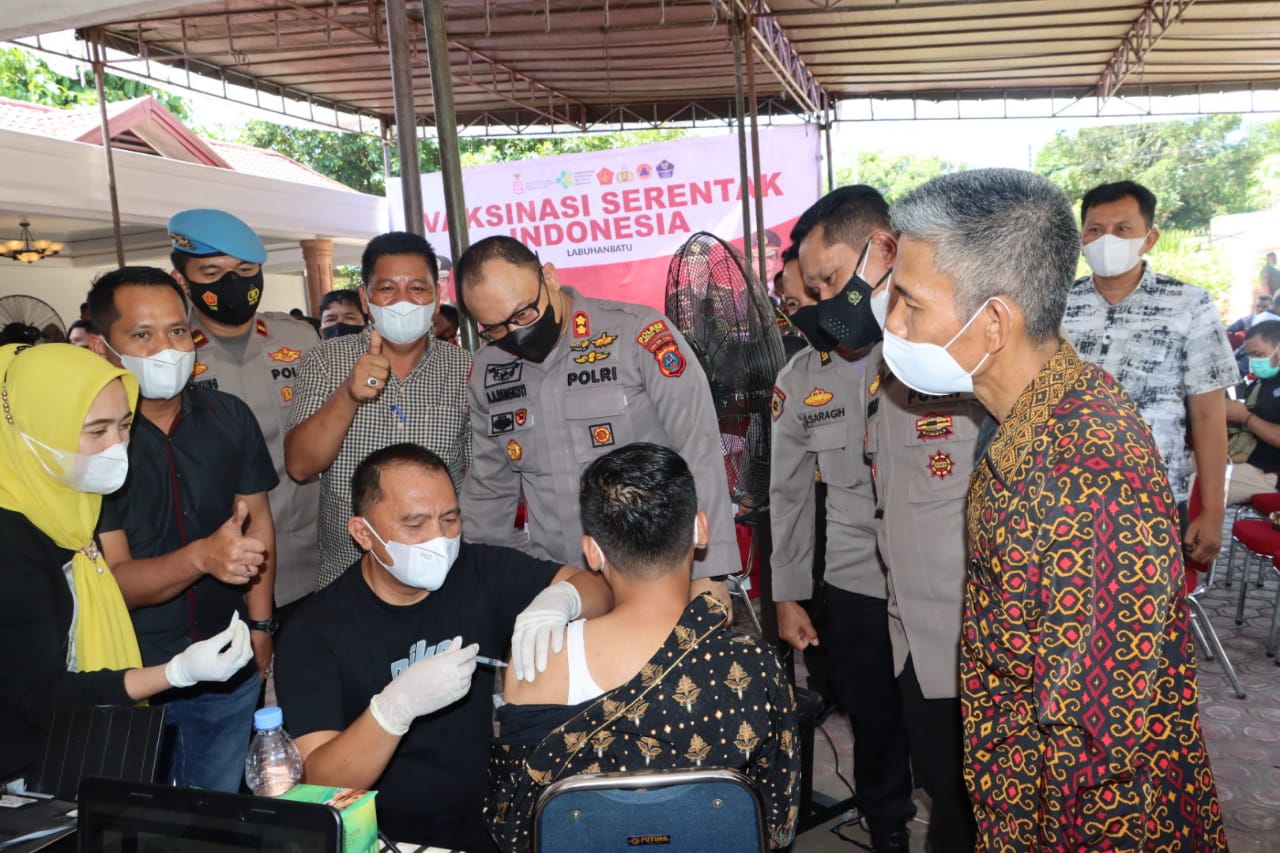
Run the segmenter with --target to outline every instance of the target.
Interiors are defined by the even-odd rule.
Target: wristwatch
[[[270,618],[263,620],[244,619],[244,620],[250,630],[265,632],[270,635],[274,635],[278,629],[278,622],[274,614]]]

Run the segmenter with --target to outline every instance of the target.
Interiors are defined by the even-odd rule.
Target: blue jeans
[[[193,694],[166,703],[166,726],[171,736],[171,758],[169,768],[169,782],[174,785],[235,793],[239,791],[252,731],[252,723],[260,692],[260,682],[255,669],[247,677],[237,676],[240,680],[229,685],[201,685],[184,692]]]

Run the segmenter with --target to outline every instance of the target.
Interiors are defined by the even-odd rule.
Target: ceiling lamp
[[[57,255],[62,249],[64,244],[47,240],[33,240],[29,221],[24,219],[20,223],[20,234],[18,239],[6,241],[0,251],[0,256],[30,264],[49,256]]]

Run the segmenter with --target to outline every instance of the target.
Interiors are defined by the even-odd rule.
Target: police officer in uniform
[[[579,474],[588,462],[616,447],[643,440],[671,447],[689,461],[695,475],[700,507],[709,516],[710,543],[694,569],[695,593],[710,590],[727,599],[723,582],[711,581],[740,569],[721,443],[707,379],[679,331],[661,314],[642,306],[585,297],[560,284],[553,265],[540,265],[536,255],[514,238],[496,235],[472,245],[455,265],[457,294],[489,343],[476,354],[468,388],[473,440],[473,462],[462,486],[461,507],[470,540],[522,548],[541,558],[581,565],[582,531],[578,511]],[[527,503],[529,540],[512,527],[521,490]]]
[[[799,651],[821,642],[827,650],[826,664],[836,702],[847,712],[854,735],[854,778],[859,808],[868,819],[875,851],[906,850],[905,824],[914,813],[906,736],[900,713],[886,621],[886,579],[876,552],[876,510],[870,472],[862,453],[866,411],[859,405],[866,361],[810,348],[796,355],[779,374],[772,399],[773,431],[770,501],[773,542],[773,591],[778,613],[779,635]],[[800,603],[815,594],[812,570],[815,515],[815,469],[820,473],[826,496],[826,545],[822,615],[816,629]]]
[[[888,628],[915,780],[932,798],[927,846],[938,853],[973,850],[974,827],[962,776],[962,737],[959,698],[959,642],[965,577],[964,508],[983,409],[971,395],[925,396],[902,385],[885,366],[880,343],[870,350],[859,402],[866,413],[866,450],[881,519],[876,539],[888,580]],[[834,191],[844,199],[833,203],[800,242],[801,270],[822,297],[813,318],[814,335],[829,336],[843,346],[864,346],[879,335],[887,315],[897,243],[883,198],[868,187],[852,187]],[[844,278],[852,260],[854,273]]]
[[[289,477],[284,466],[283,438],[299,359],[319,340],[313,327],[284,313],[258,311],[263,287],[262,265],[268,256],[261,240],[246,223],[225,211],[193,208],[174,215],[168,223],[175,279],[187,289],[192,301],[191,335],[197,352],[191,383],[229,393],[244,399],[257,418],[281,484],[268,495],[276,530],[277,561],[275,599],[278,606],[288,605],[315,591],[317,576],[317,548],[318,480],[300,484]],[[262,629],[275,631],[274,619]]]

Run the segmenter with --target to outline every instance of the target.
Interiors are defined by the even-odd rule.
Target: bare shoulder
[[[517,680],[514,667],[508,666],[504,671],[503,700],[509,704],[527,705],[538,704],[565,704],[568,694],[568,673],[567,652],[562,648],[562,652],[549,654],[547,668],[544,672],[535,673],[535,680]]]

